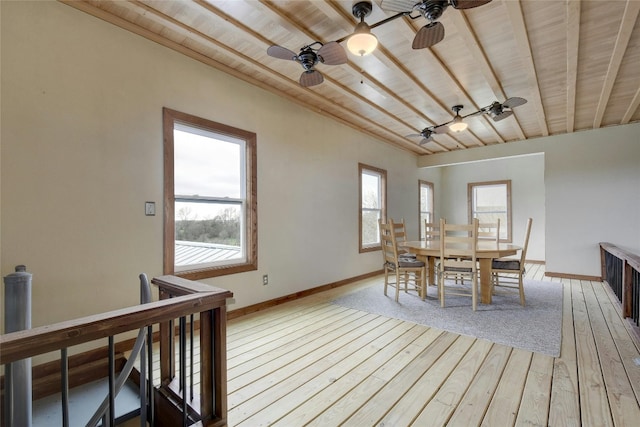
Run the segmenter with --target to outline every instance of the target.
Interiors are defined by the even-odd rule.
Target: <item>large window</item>
[[[511,228],[512,224],[511,217],[511,180],[502,181],[482,182],[468,184],[468,195],[469,217],[470,222],[474,218],[478,218],[480,223],[495,223],[498,218],[500,221],[500,240],[506,242],[511,242],[512,237]]]
[[[424,240],[424,222],[434,223],[434,193],[433,184],[427,181],[419,180],[419,206],[420,210],[419,215],[419,222],[420,238]]]
[[[381,249],[380,236],[378,224],[378,220],[382,218],[386,218],[386,171],[384,170],[362,164],[359,164],[359,203],[360,207],[359,216],[360,243],[359,241],[360,252],[365,252]]]
[[[195,280],[222,275],[257,269],[256,164],[256,134],[165,108],[163,114],[164,152],[164,215],[164,272]]]

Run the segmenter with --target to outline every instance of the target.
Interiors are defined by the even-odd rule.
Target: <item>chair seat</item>
[[[420,268],[425,266],[425,263],[414,258],[407,258],[399,257],[398,260],[399,267],[404,268]],[[390,262],[386,262],[387,266],[392,269],[395,269],[395,265]]]
[[[496,259],[492,261],[492,269],[505,270],[509,270],[520,271],[520,260],[510,259]]]
[[[416,259],[416,255],[408,252],[403,252],[405,253],[399,253],[399,257],[401,258]]]

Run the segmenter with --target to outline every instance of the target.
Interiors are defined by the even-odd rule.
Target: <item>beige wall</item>
[[[206,281],[235,292],[234,309],[380,269],[380,252],[358,254],[358,161],[388,170],[390,214],[417,221],[417,181],[416,156],[389,146],[292,103],[58,2],[2,2],[2,126],[1,275],[8,275],[16,264],[26,264],[33,277],[33,326],[136,304],[138,296],[137,276],[141,271],[153,276],[162,274],[162,216],[145,217],[144,201],[162,202],[162,106],[168,107],[251,131],[258,134],[258,170],[259,270]],[[270,284],[262,287],[262,274],[269,274]]]

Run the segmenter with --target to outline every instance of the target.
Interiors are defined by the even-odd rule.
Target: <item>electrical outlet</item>
[[[263,285],[268,285],[268,275],[264,274],[266,275],[263,275]]]

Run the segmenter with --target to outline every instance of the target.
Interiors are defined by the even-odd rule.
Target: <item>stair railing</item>
[[[61,358],[61,394],[68,394],[68,372],[65,367],[68,349],[74,346],[106,338],[109,344],[110,362],[110,371],[114,372],[114,339],[116,335],[145,328],[149,331],[155,325],[160,325],[161,383],[151,391],[157,393],[171,387],[175,376],[167,367],[163,357],[175,360],[175,352],[169,356],[167,348],[174,349],[174,345],[161,337],[170,337],[174,332],[166,329],[176,319],[183,319],[187,316],[198,315],[200,324],[201,367],[199,372],[200,394],[191,398],[188,410],[186,402],[180,402],[179,406],[192,412],[188,419],[201,425],[210,426],[226,425],[227,408],[226,399],[226,299],[234,296],[230,291],[171,276],[162,276],[151,281],[160,288],[161,300],[59,323],[11,333],[0,336],[0,364],[5,365],[22,359],[60,350]],[[111,379],[109,390],[109,415],[104,425],[113,425],[114,417],[115,379]],[[63,410],[63,426],[68,424],[68,404]],[[164,422],[158,418],[156,425],[177,425],[172,421]],[[151,351],[147,351],[147,357],[151,358]],[[148,377],[153,378],[150,371]]]
[[[601,262],[601,276],[602,280],[607,282],[620,303],[620,308],[622,317],[628,320],[632,330],[640,343],[640,255],[632,253],[609,243],[600,242]]]

